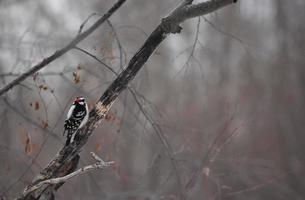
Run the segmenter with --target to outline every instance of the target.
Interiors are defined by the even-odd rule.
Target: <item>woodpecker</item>
[[[88,106],[86,102],[84,97],[77,97],[74,101],[69,110],[67,114],[67,118],[66,118],[64,126],[64,130],[63,135],[65,135],[67,131],[67,136],[66,145],[68,145],[74,141],[75,135],[78,129],[82,128],[87,122],[88,120],[89,115]]]

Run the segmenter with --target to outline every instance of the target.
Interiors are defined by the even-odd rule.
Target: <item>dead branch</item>
[[[117,3],[112,6],[108,11],[108,12],[101,17],[90,27],[85,31],[83,33],[79,34],[67,45],[61,49],[56,51],[55,53],[48,57],[44,59],[39,63],[31,68],[20,76],[9,83],[0,90],[0,96],[7,92],[15,86],[19,84],[28,77],[32,75],[53,61],[57,59],[72,49],[79,43],[83,40],[95,30],[111,16],[117,9],[121,7],[121,5],[127,0],[118,0]]]
[[[108,167],[113,164],[114,164],[114,161],[105,162],[98,156],[93,152],[91,152],[91,156],[95,159],[96,163],[83,167],[69,174],[62,177],[49,179],[41,182],[29,188],[26,188],[22,195],[24,197],[28,195],[30,193],[38,189],[44,185],[54,185],[65,182],[72,178],[93,170],[102,169],[104,169]]]
[[[59,172],[65,168],[78,154],[86,143],[88,139],[101,121],[106,115],[117,98],[120,93],[127,88],[129,83],[136,75],[162,41],[171,33],[178,33],[183,29],[179,26],[184,20],[209,13],[235,2],[235,0],[212,0],[194,5],[192,5],[192,1],[186,0],[178,6],[169,16],[163,19],[161,23],[150,35],[143,45],[134,56],[133,56],[128,65],[118,76],[112,83],[100,98],[90,112],[87,124],[81,129],[77,130],[78,139],[69,145],[63,147],[48,165],[33,181],[29,188],[41,182],[58,176]],[[46,191],[48,191],[49,185],[44,184],[36,190],[27,194],[26,196],[21,195],[17,200],[26,199],[39,199],[42,194]],[[196,14],[189,14],[193,10]],[[181,195],[183,196],[183,189],[181,188]],[[181,187],[181,183],[179,183],[180,187]]]

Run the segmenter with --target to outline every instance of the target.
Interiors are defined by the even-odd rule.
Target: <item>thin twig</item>
[[[120,67],[122,71],[123,69],[123,54],[126,60],[127,55],[126,57],[126,53],[123,48],[121,44],[120,40],[116,31],[114,27],[110,21],[111,20],[107,20],[107,23],[112,30],[118,46],[120,54]]]
[[[54,72],[50,71],[50,72],[37,73],[34,75],[38,74],[36,75],[47,76],[56,76],[64,74],[70,73],[74,71],[74,69],[68,69],[70,70],[65,70],[61,72]],[[22,75],[22,73],[14,73],[10,72],[8,73],[4,73],[0,74],[0,77],[14,77],[18,76],[17,77]]]
[[[174,75],[173,79],[175,79],[184,69],[188,64],[193,56],[198,40],[199,33],[200,29],[200,18],[198,18],[198,20],[196,30],[195,38],[192,46],[191,51],[186,61],[179,71]]]

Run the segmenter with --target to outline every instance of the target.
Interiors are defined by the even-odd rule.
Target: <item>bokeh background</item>
[[[305,2],[301,0],[240,0],[237,4],[229,6],[212,14],[184,22],[182,34],[169,36],[156,51],[130,85],[136,91],[134,96],[128,91],[123,92],[107,117],[92,136],[81,153],[80,167],[92,163],[89,152],[94,151],[106,160],[115,160],[115,166],[103,171],[96,171],[74,178],[56,192],[56,199],[81,199],[92,200],[141,199],[145,200],[164,199],[189,199],[270,200],[305,199],[305,160],[304,156],[305,138],[304,126],[305,122]],[[63,124],[68,107],[76,96],[84,95],[91,107],[116,76],[93,58],[78,50],[72,50],[14,88],[0,99],[0,198],[13,199],[50,160],[63,145]],[[83,29],[89,26],[115,2],[108,0],[0,0],[0,87],[72,40],[87,17],[94,13]],[[178,0],[134,0],[126,2],[110,19],[112,27],[107,22],[78,46],[95,56],[118,72],[122,70],[161,19],[178,4]]]

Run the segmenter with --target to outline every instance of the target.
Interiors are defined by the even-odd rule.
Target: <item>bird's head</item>
[[[74,104],[84,105],[86,102],[84,97],[78,97],[74,100]]]

